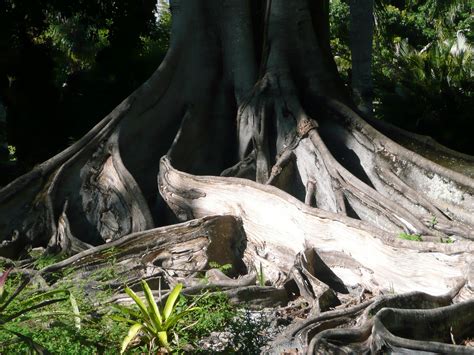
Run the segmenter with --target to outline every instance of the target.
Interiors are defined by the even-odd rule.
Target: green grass
[[[100,307],[95,304],[106,299],[111,295],[109,291],[100,291],[92,296],[85,293],[81,283],[75,284],[71,282],[61,282],[55,289],[66,289],[73,294],[78,306],[81,317],[81,328],[77,328],[76,319],[72,313],[71,303],[65,301],[56,303],[28,313],[28,318],[20,317],[7,324],[8,330],[27,336],[53,354],[117,354],[120,349],[120,342],[127,327],[110,319],[107,315],[111,312],[109,307]],[[27,344],[18,341],[16,337],[5,331],[0,331],[0,354],[28,354],[33,352]],[[30,284],[8,305],[8,313],[12,314],[25,308],[22,303],[38,290],[36,285]],[[11,292],[17,288],[22,279],[17,275],[9,277],[5,286],[5,292]]]
[[[32,319],[17,319],[9,324],[9,329],[30,338],[53,354],[118,354],[123,340],[127,333],[130,325],[114,320],[115,309],[105,303],[112,295],[112,290],[107,288],[107,281],[116,277],[114,270],[115,261],[113,255],[109,264],[97,272],[90,273],[88,277],[78,280],[69,277],[73,270],[61,270],[55,289],[67,290],[73,294],[80,312],[80,330],[72,312],[71,303],[67,301],[58,302],[36,311],[31,312]],[[230,341],[223,353],[259,353],[259,348],[265,344],[267,339],[261,333],[269,324],[264,318],[257,319],[241,305],[237,306],[230,303],[228,297],[222,292],[206,293],[188,297],[180,296],[173,314],[178,314],[194,303],[198,308],[183,317],[175,326],[176,338],[173,333],[169,340],[174,354],[188,353],[185,346],[190,345],[194,347],[193,353],[206,353],[200,348],[199,341],[214,332],[230,332],[235,335]],[[33,352],[28,344],[21,342],[13,335],[0,331],[0,354],[28,354]],[[22,309],[22,302],[38,290],[39,286],[32,283],[9,306],[9,313]],[[31,265],[38,270],[59,261],[58,257],[48,256],[41,256]],[[135,342],[126,352],[132,354],[141,354],[150,352],[146,343]],[[20,276],[10,275],[5,286],[6,291],[10,292],[16,288],[21,281]],[[92,289],[90,285],[99,281],[101,287]],[[218,268],[229,269],[226,265]],[[46,312],[50,315],[42,317]]]
[[[409,234],[402,232],[403,233],[399,233],[398,237],[401,239],[409,240],[412,241],[416,241],[420,242],[423,241],[421,235],[419,234]]]
[[[213,332],[221,332],[225,331],[234,334],[227,347],[221,353],[230,354],[249,354],[260,353],[260,348],[265,344],[267,340],[265,336],[261,335],[264,329],[268,327],[269,323],[265,318],[257,320],[253,318],[248,310],[243,306],[236,306],[231,304],[226,294],[219,292],[215,292],[199,296],[195,296],[200,299],[196,302],[197,310],[183,319],[177,330],[179,336],[178,353],[187,343],[194,347],[193,353],[210,353],[199,349],[199,341]],[[195,301],[193,297],[188,299],[181,297],[177,306],[182,308],[187,307],[190,303]]]

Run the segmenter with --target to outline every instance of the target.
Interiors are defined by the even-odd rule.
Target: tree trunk
[[[350,0],[350,45],[352,61],[352,87],[353,97],[358,109],[366,116],[371,117],[373,114],[373,102],[372,63],[372,50],[374,26],[374,0]]]
[[[1,100],[0,101],[0,163],[3,162],[8,161],[9,157],[8,143],[7,138],[6,112],[5,108]]]
[[[217,252],[194,254],[196,243],[207,249],[220,237],[239,274],[261,268],[272,288],[262,291],[234,292],[232,297],[251,297],[266,305],[299,295],[313,301],[314,316],[290,329],[292,333],[274,346],[275,352],[295,347],[319,351],[383,351],[389,348],[463,353],[467,348],[459,345],[474,334],[469,318],[472,310],[473,274],[474,203],[473,158],[459,154],[424,139],[376,122],[372,125],[359,117],[342,86],[329,48],[328,1],[319,2],[274,0],[269,1],[211,0],[207,1],[172,1],[172,38],[169,52],[154,75],[78,142],[0,191],[1,254],[8,257],[24,256],[30,247],[43,246],[49,251],[68,253],[72,257],[51,269],[74,265],[89,271],[91,263],[103,253],[105,242],[120,249],[124,263],[149,265],[130,279],[151,278],[164,271],[169,277],[168,283],[186,279],[192,288],[193,272],[172,275],[174,241],[201,267]],[[219,234],[210,222],[190,222],[211,239],[204,239],[184,225],[182,234],[148,231],[154,227],[218,214],[236,216]],[[246,281],[219,279],[216,284],[245,288],[250,277]],[[402,330],[403,321],[422,329],[428,323],[432,333]],[[156,268],[159,253],[168,256]],[[450,337],[445,322],[452,324]],[[135,250],[129,244],[136,238]],[[153,256],[142,257],[141,250]]]

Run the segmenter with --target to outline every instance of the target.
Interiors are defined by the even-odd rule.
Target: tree
[[[294,326],[275,348],[304,347],[320,351],[400,348],[450,353],[467,350],[458,345],[473,334],[469,323],[473,315],[471,254],[473,249],[474,203],[473,158],[453,152],[433,141],[357,115],[339,78],[329,44],[328,1],[308,2],[303,0],[231,1],[171,1],[172,33],[169,53],[154,74],[78,142],[4,188],[0,193],[1,254],[16,258],[30,247],[47,246],[48,250],[76,255],[44,271],[48,273],[61,268],[99,265],[107,250],[117,248],[116,261],[126,266],[125,279],[163,275],[169,284],[179,279],[188,280],[209,261],[233,263],[235,272],[251,272],[255,266],[274,287],[252,289],[252,297],[268,304],[296,294],[314,302],[315,315]],[[179,225],[153,229],[177,220],[199,219]],[[327,311],[338,304],[351,301],[359,304],[351,307]],[[242,280],[227,280],[221,284],[244,286]],[[371,294],[383,296],[357,303]],[[237,217],[211,217],[228,213]]]
[[[354,99],[359,109],[365,116],[372,117],[373,113],[372,57],[372,49],[374,26],[374,0],[368,0],[362,1],[350,0],[350,36],[352,64],[352,87]]]

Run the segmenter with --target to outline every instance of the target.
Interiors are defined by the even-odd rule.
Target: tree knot
[[[306,117],[299,119],[297,126],[297,133],[299,137],[303,137],[307,135],[311,130],[316,128],[318,127],[317,123],[313,120]]]
[[[271,170],[271,174],[272,176],[276,176],[280,174],[282,170],[281,166],[277,165],[274,165]]]

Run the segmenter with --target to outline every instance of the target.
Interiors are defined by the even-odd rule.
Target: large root
[[[194,279],[201,273],[210,268],[208,264],[213,262],[221,265],[228,264],[232,265],[231,274],[235,276],[247,273],[246,268],[242,261],[243,252],[246,246],[246,238],[239,220],[231,216],[219,216],[217,217],[207,217],[181,224],[153,229],[124,236],[109,243],[80,252],[69,258],[41,270],[41,275],[53,282],[57,279],[64,281],[70,279],[79,281],[88,279],[87,288],[97,287],[99,280],[101,288],[121,289],[125,285],[133,286],[141,280],[148,280],[153,288],[157,288],[157,280],[162,279],[164,289],[167,285]],[[108,273],[114,276],[108,278],[104,275]],[[239,286],[238,283],[230,286]]]
[[[218,213],[237,215],[242,219],[248,240],[246,260],[256,263],[262,262],[265,267],[265,272],[274,283],[280,284],[292,266],[296,254],[307,247],[312,246],[324,252],[340,253],[361,267],[355,269],[341,265],[332,269],[347,285],[361,285],[372,290],[393,290],[400,292],[416,290],[439,294],[446,292],[460,279],[465,278],[471,261],[474,244],[468,241],[449,244],[433,243],[429,242],[423,243],[401,240],[364,222],[310,207],[274,187],[261,185],[244,179],[211,177],[198,177],[180,172],[172,168],[168,160],[165,156],[161,162],[159,185],[160,192],[178,216],[186,218],[197,218]]]
[[[473,243],[469,241],[447,244],[427,242],[423,243],[401,240],[364,222],[310,207],[274,187],[259,184],[243,179],[193,176],[173,169],[165,156],[160,166],[159,190],[178,216],[193,218],[215,213],[227,213],[240,216],[247,236],[247,248],[243,257],[250,270],[252,264],[263,265],[264,275],[276,285],[284,284],[290,294],[297,294],[316,302],[316,315],[297,327],[291,336],[285,332],[281,342],[273,346],[276,353],[293,349],[306,349],[321,353],[344,351],[351,352],[371,349],[375,352],[390,349],[408,349],[444,352],[463,353],[465,348],[440,342],[451,341],[444,324],[452,324],[456,345],[472,336],[469,323],[473,289],[471,282]],[[429,322],[434,330],[430,335],[413,332],[400,332],[406,320],[414,327],[421,322]],[[367,294],[381,295],[377,301],[368,301],[346,309],[330,310],[342,303],[345,308]],[[468,300],[446,308],[456,296],[457,301]],[[433,307],[434,311],[404,311],[408,309],[427,309]],[[413,293],[390,296],[382,295],[409,291]],[[457,328],[453,323],[458,317],[463,325]],[[353,323],[361,324],[356,328],[350,328]],[[291,286],[288,280],[296,284],[297,288]],[[304,254],[296,254],[306,249]]]
[[[370,351],[374,354],[390,352],[401,352],[409,350],[427,351],[437,353],[461,354],[473,352],[462,344],[469,340],[474,333],[472,326],[472,316],[474,311],[472,299],[461,303],[451,304],[460,287],[456,287],[447,294],[435,297],[424,293],[416,292],[397,295],[382,296],[350,307],[345,307],[312,316],[291,326],[272,343],[272,350],[276,353],[280,353],[295,350],[321,354],[330,353],[363,353]]]

